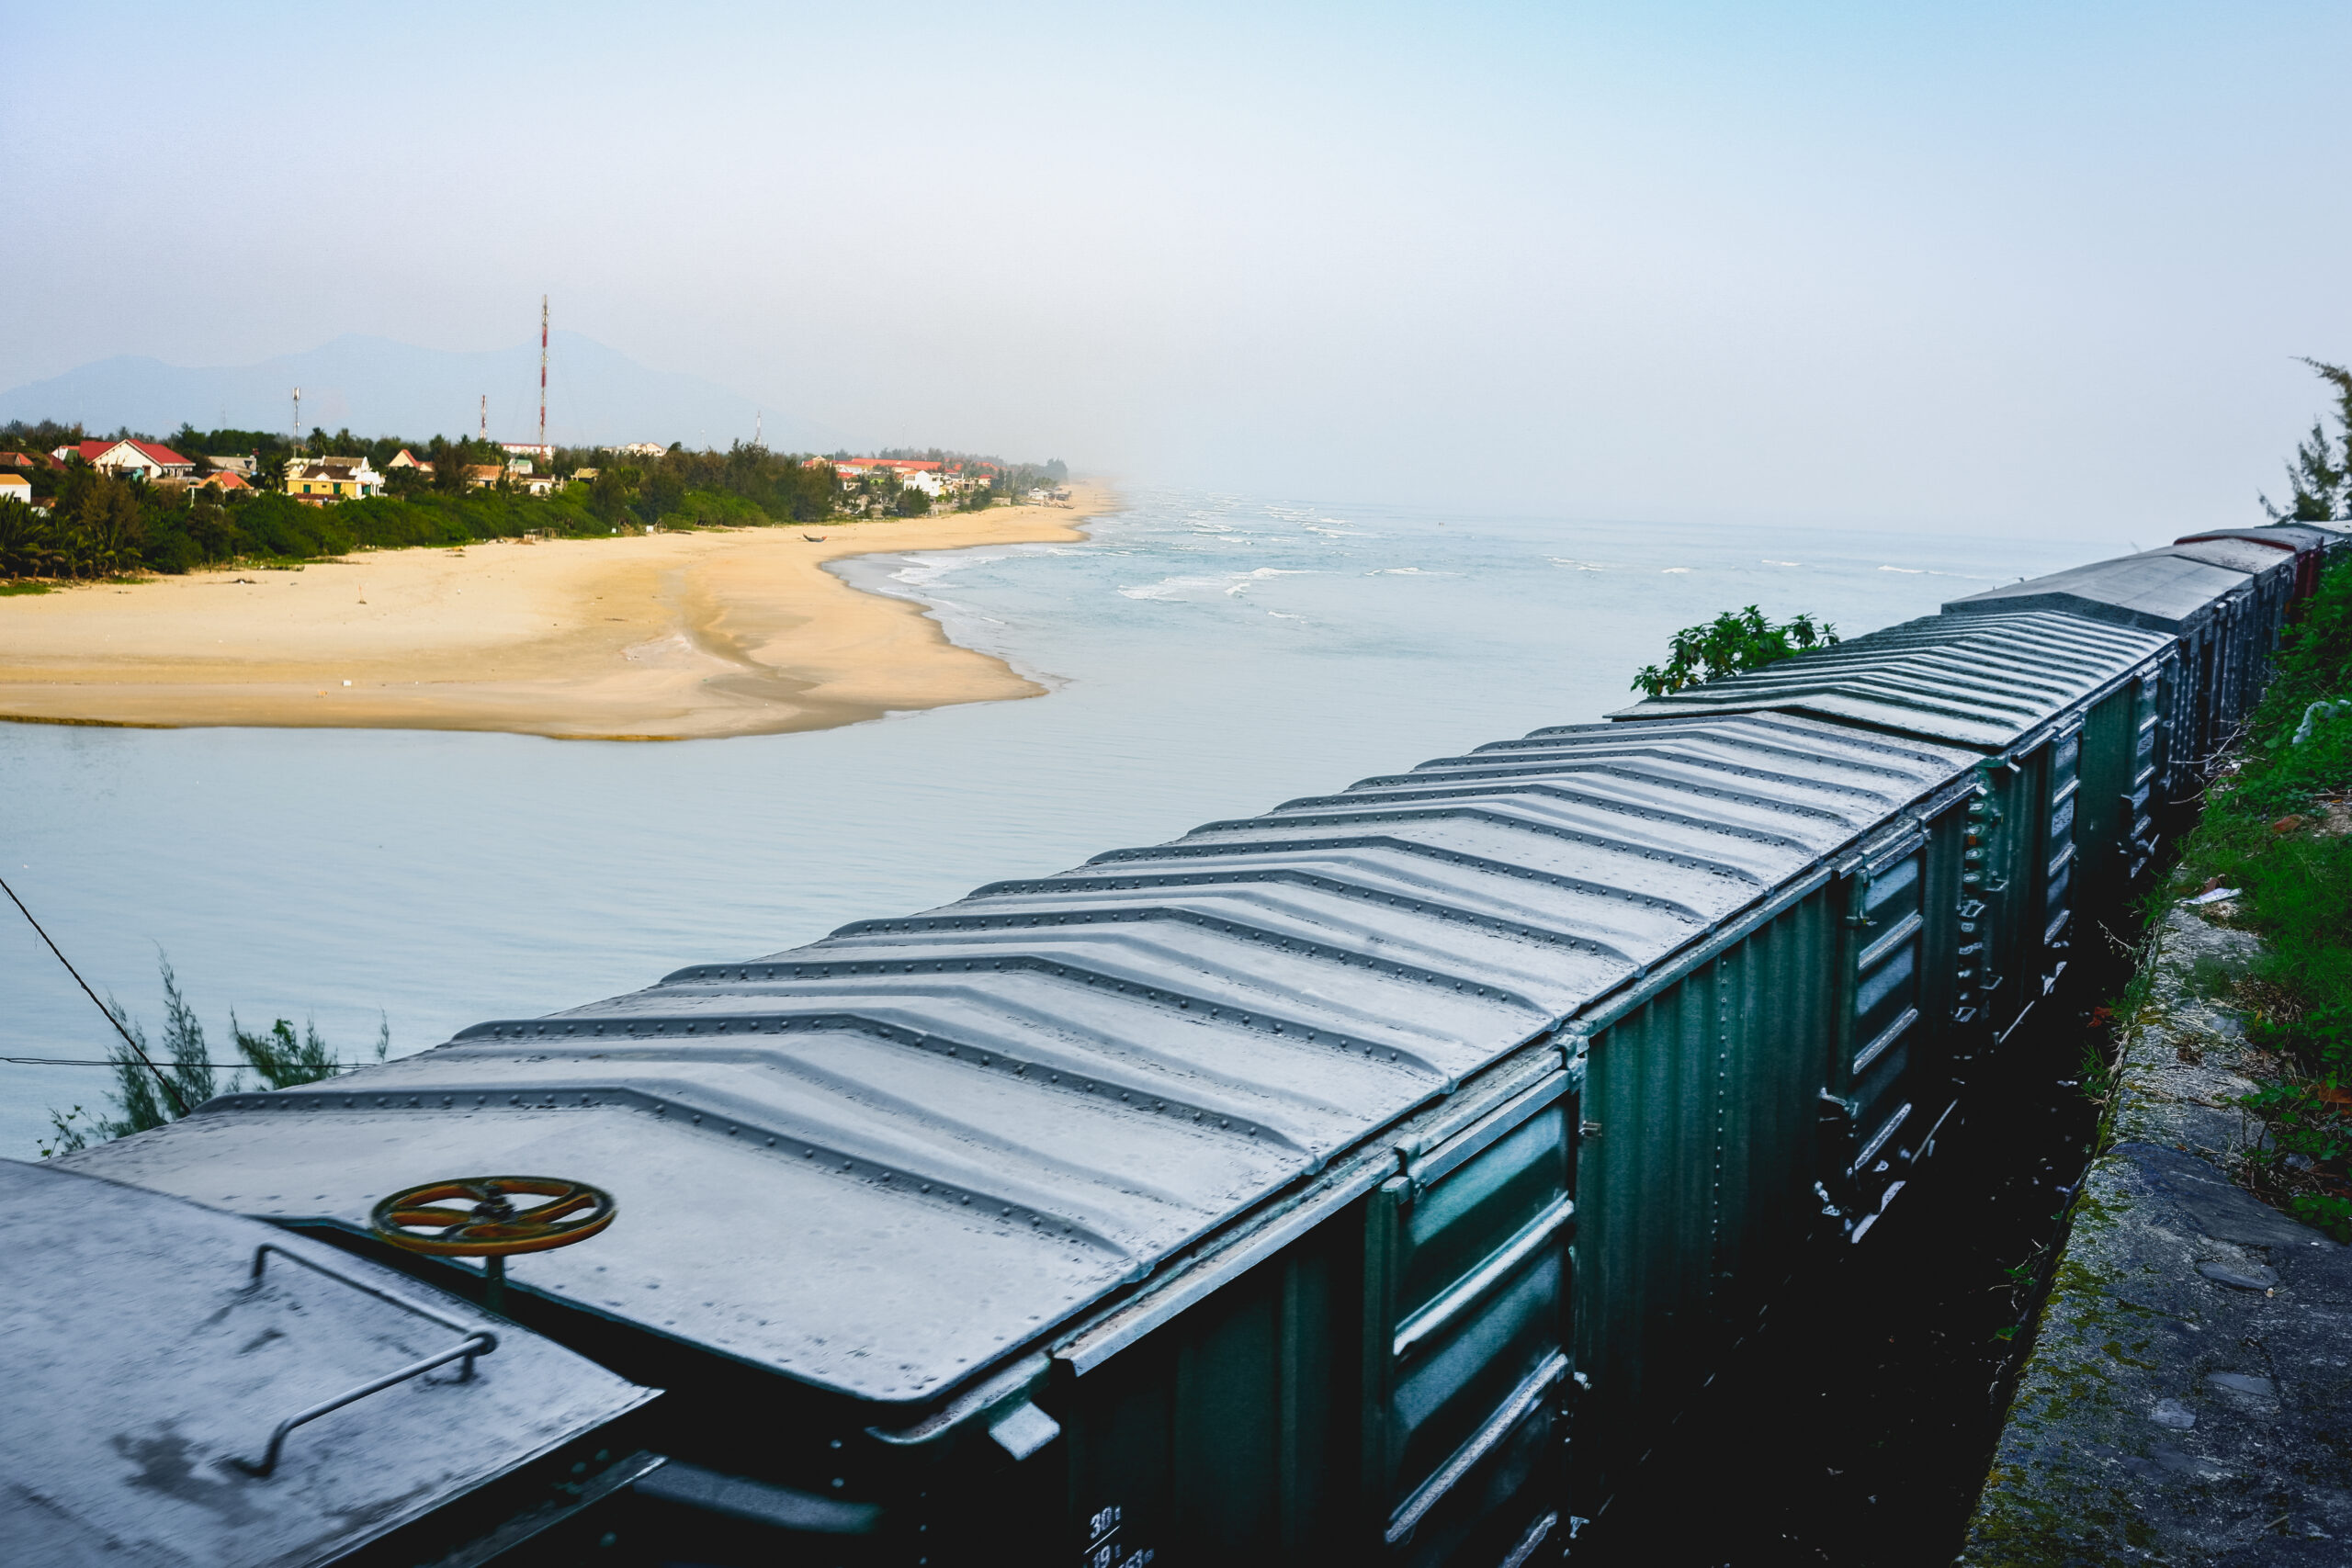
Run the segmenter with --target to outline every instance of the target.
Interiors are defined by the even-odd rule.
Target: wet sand
[[[1074,485],[1072,506],[1001,508],[933,519],[815,525],[369,552],[291,570],[206,571],[130,586],[94,585],[0,599],[0,719],[142,727],[250,726],[492,730],[565,739],[681,739],[826,728],[900,711],[1043,694],[999,659],[953,644],[917,604],[854,591],[822,564],[852,555],[1080,539],[1074,525],[1115,504],[1103,489]]]

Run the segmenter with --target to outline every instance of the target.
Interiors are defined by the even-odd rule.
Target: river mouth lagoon
[[[1946,599],[2115,552],[2114,537],[1968,538],[1951,534],[1595,523],[1284,501],[1129,485],[1081,542],[853,558],[834,568],[857,587],[924,604],[956,641],[1001,657],[1047,692],[804,733],[663,743],[572,741],[478,732],[266,728],[142,729],[0,723],[0,870],[90,982],[156,1032],[163,1019],[158,959],[165,956],[225,1061],[232,1010],[246,1029],[311,1019],[341,1056],[366,1059],[382,1025],[401,1055],[489,1017],[526,1017],[641,987],[683,964],[775,953],[853,920],[936,907],[987,881],[1057,872],[1097,854],[1549,725],[1596,720],[1631,700],[1634,671],[1662,658],[1672,631],[1752,603],[1776,616],[1808,612],[1853,635],[1936,610]],[[103,1058],[113,1032],[14,909],[0,926],[0,996],[10,1057]],[[99,1067],[6,1064],[0,1156],[32,1158],[56,1110],[103,1108],[111,1076]]]

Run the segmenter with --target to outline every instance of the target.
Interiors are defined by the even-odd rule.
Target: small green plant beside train
[[[51,1134],[38,1148],[42,1158],[75,1152],[92,1145],[167,1124],[220,1093],[241,1089],[243,1071],[249,1069],[271,1089],[320,1081],[362,1064],[340,1061],[311,1021],[298,1035],[290,1021],[280,1017],[266,1030],[248,1032],[231,1011],[230,1033],[241,1064],[212,1062],[204,1027],[178,986],[169,959],[159,954],[158,964],[164,995],[164,1023],[160,1043],[151,1043],[142,1023],[110,996],[107,1006],[126,1040],[108,1053],[115,1081],[107,1111],[94,1114],[78,1104],[64,1111],[51,1108]],[[390,1044],[388,1017],[380,1023],[372,1059],[385,1060]]]

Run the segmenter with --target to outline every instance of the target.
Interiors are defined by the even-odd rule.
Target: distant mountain
[[[94,434],[127,427],[162,434],[187,422],[200,428],[284,429],[292,422],[291,392],[301,389],[301,426],[418,438],[476,434],[484,394],[492,439],[534,440],[537,425],[538,353],[536,343],[485,352],[449,352],[356,334],[341,336],[317,349],[239,367],[180,367],[144,356],[119,356],[92,363],[54,378],[0,392],[0,419],[78,421]],[[752,400],[693,376],[653,371],[592,338],[557,332],[549,343],[548,435],[562,445],[652,441],[721,447],[752,436],[762,412]],[[775,450],[832,450],[847,444],[841,433],[769,407],[763,416],[764,443]]]

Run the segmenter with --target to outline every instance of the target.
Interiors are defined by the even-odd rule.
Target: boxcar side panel
[[[1580,1214],[1577,1258],[1576,1361],[1583,1392],[1577,1422],[1575,1505],[1580,1514],[1594,1512],[1695,1389],[1711,1347],[1746,1332],[1761,1294],[1791,1269],[1818,1215],[1813,1197],[1815,1116],[1831,1046],[1837,912],[1826,875],[1762,923],[1664,980],[1590,1036],[1577,1171]],[[1736,1148],[1742,1138],[1770,1148]]]
[[[1361,1266],[1359,1205],[1352,1205],[1091,1376],[1065,1384],[1043,1402],[1062,1422],[1072,1550],[1091,1568],[1113,1568],[1138,1556],[1255,1561],[1275,1551],[1304,1554],[1345,1544],[1358,1511],[1351,1463],[1356,1404],[1354,1324]]]
[[[2128,683],[2096,704],[2085,718],[2082,735],[2081,784],[2075,818],[2078,942],[2101,942],[2099,931],[2119,930],[2140,860],[2132,852],[2134,827],[2143,814],[2134,804],[2143,739],[2153,749],[2154,674]]]

